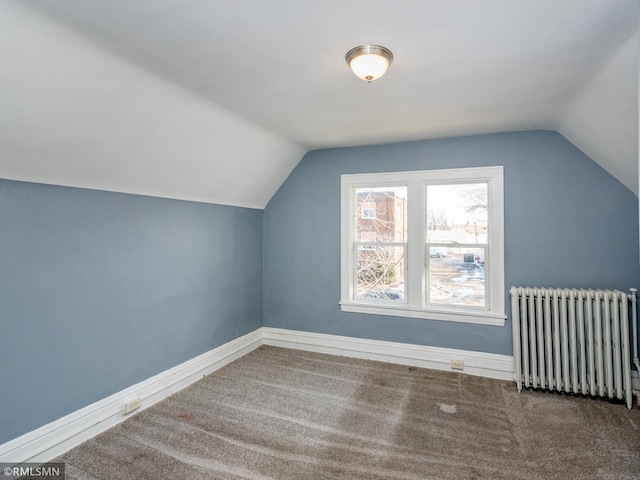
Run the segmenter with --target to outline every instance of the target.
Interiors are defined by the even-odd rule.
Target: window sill
[[[483,312],[466,310],[457,312],[445,311],[434,309],[414,309],[405,305],[401,306],[389,305],[376,305],[357,303],[340,302],[341,310],[345,312],[404,317],[464,323],[468,323],[495,326],[504,326],[506,317],[504,314],[495,314],[484,311]]]

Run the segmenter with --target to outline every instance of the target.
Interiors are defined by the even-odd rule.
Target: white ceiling
[[[0,0],[0,177],[227,204],[263,208],[305,152],[311,149],[533,129],[557,130],[637,194],[638,188],[638,8],[636,0],[395,0],[317,0],[207,0]],[[349,72],[343,56],[352,46],[378,43],[391,49],[396,59],[385,77],[368,85]]]

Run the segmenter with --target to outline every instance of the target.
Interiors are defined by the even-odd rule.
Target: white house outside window
[[[504,325],[503,182],[502,166],[440,170],[347,175],[342,175],[342,252],[341,307],[343,311],[498,325]]]

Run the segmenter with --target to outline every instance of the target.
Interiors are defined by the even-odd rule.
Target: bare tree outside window
[[[441,229],[448,230],[450,227],[450,221],[445,210],[441,209],[436,210],[432,208],[427,208],[427,228],[432,230],[436,230]]]
[[[488,244],[488,183],[448,183],[427,186],[427,252],[428,256],[427,281],[427,296],[431,304],[456,305],[465,305],[482,307],[486,305],[485,261]]]
[[[407,229],[406,206],[406,187],[377,187],[375,188],[360,188],[355,190],[356,210],[356,241],[357,257],[356,294],[358,298],[367,298],[385,301],[404,301],[405,254]]]
[[[472,216],[476,219],[481,218],[484,223],[487,219],[488,207],[487,189],[485,184],[478,184],[461,192],[461,195],[464,202],[464,211]]]

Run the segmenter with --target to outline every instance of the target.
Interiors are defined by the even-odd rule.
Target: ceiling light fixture
[[[384,47],[376,45],[363,45],[354,48],[348,51],[345,58],[354,74],[360,78],[370,83],[384,75],[393,60],[393,55],[391,51]]]

